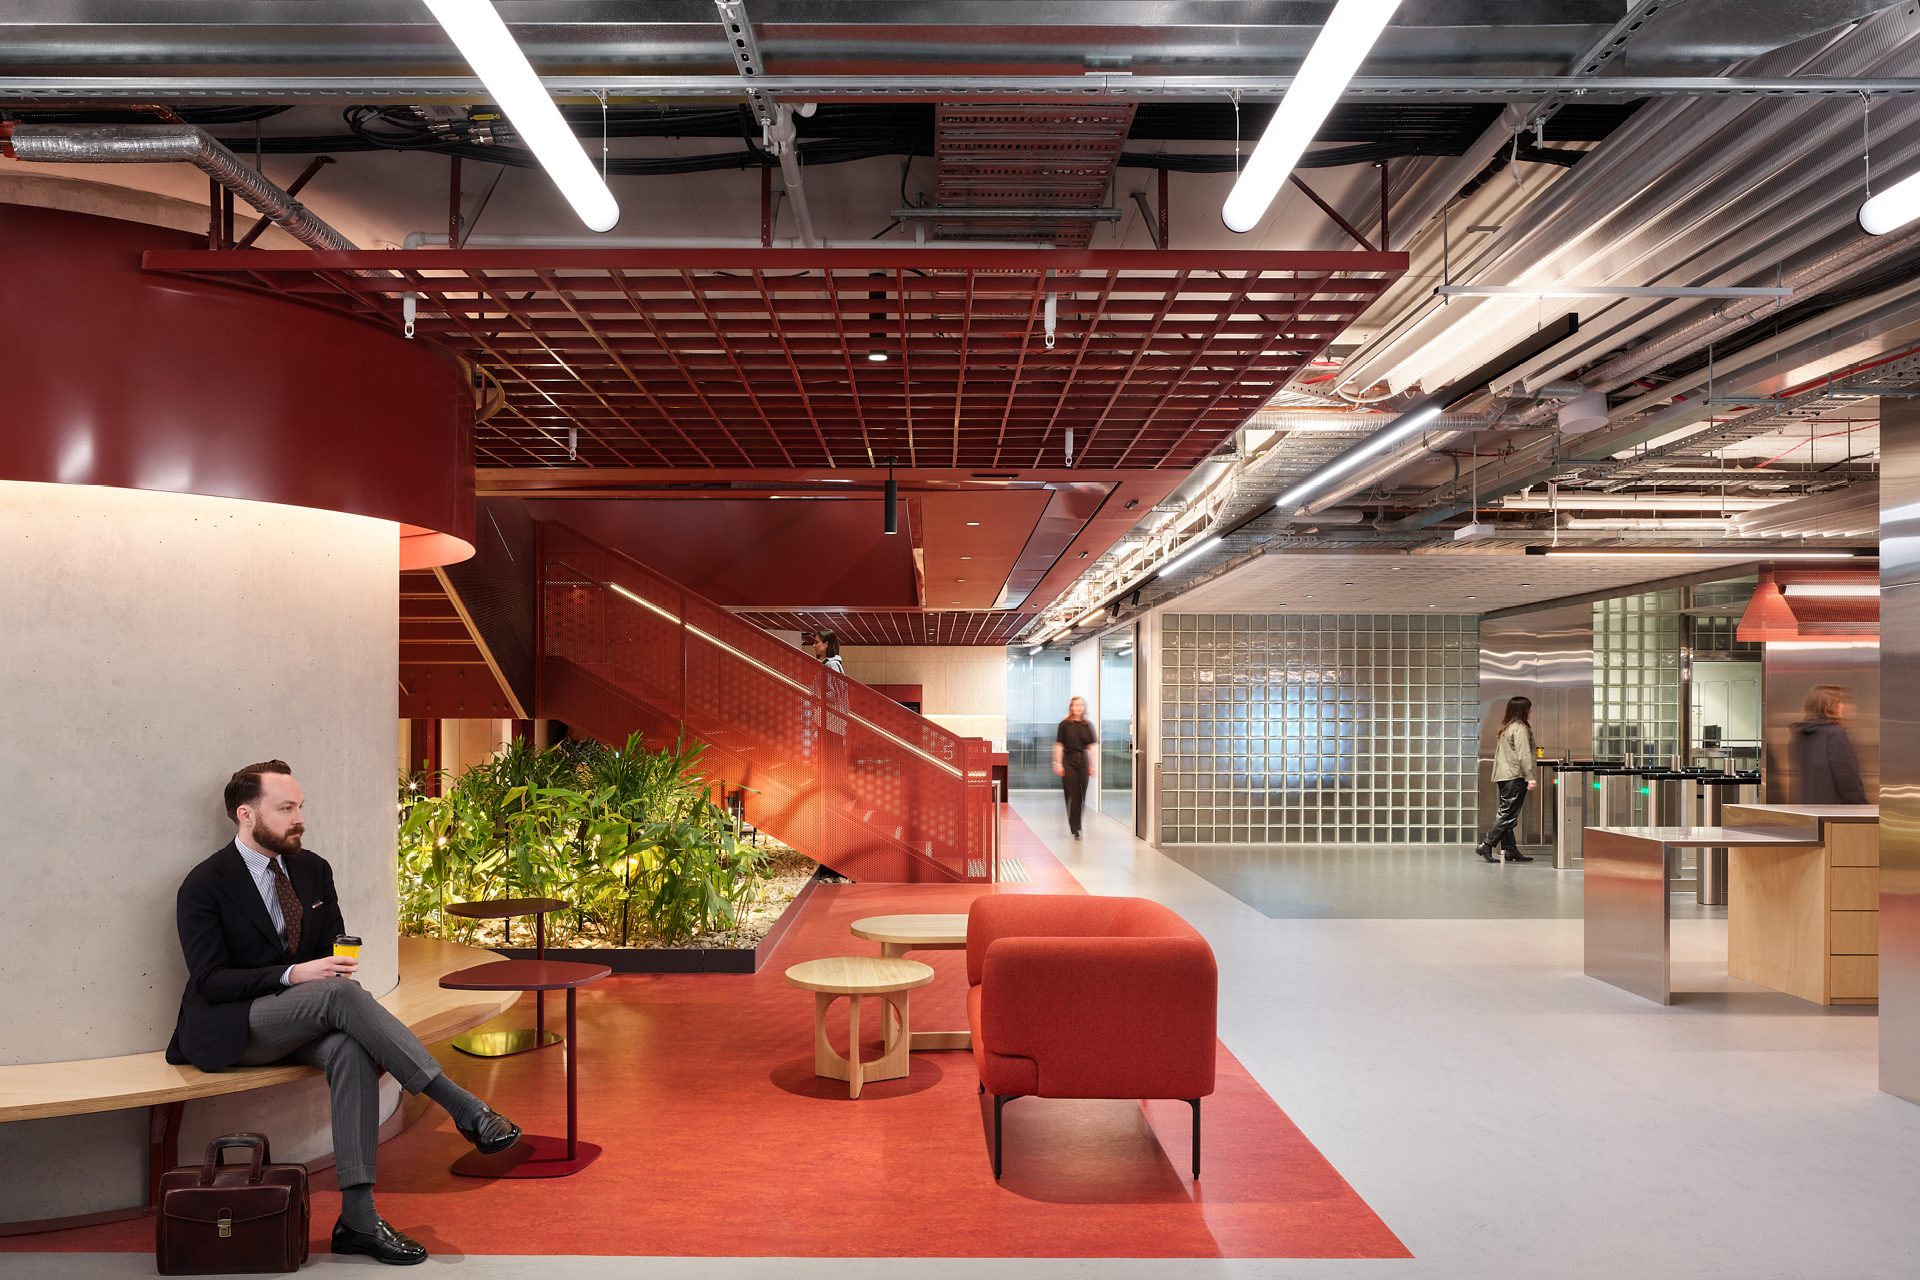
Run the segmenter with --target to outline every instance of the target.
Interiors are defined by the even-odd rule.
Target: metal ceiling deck
[[[1187,468],[1201,461],[1332,341],[1408,266],[1404,252],[891,250],[514,250],[303,252],[256,250],[148,252],[145,267],[351,311],[398,330],[406,293],[418,294],[418,333],[470,359],[501,386],[503,406],[475,432],[479,461],[491,465],[869,467],[896,457],[902,466],[1013,469],[1050,466]],[[1057,334],[1049,347],[1042,314],[1048,292],[1058,294]]]
[[[833,631],[840,645],[873,646],[989,646],[1010,644],[1039,614],[1035,613],[982,610],[942,611],[896,610],[806,610],[802,611],[741,611],[738,618],[769,631]]]
[[[1052,104],[975,104],[942,102],[935,106],[935,151],[938,163],[933,203],[941,209],[980,211],[1016,209],[1024,216],[933,220],[933,234],[940,240],[1023,240],[1066,248],[1086,248],[1093,230],[1093,218],[1073,214],[1097,210],[1109,197],[1117,164],[1135,117],[1135,102]]]

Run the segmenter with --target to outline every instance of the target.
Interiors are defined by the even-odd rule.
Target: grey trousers
[[[374,1182],[378,1133],[378,1078],[383,1068],[410,1093],[421,1093],[442,1072],[438,1063],[410,1031],[357,982],[343,977],[294,985],[254,1001],[249,1010],[249,1040],[238,1065],[255,1066],[284,1061],[318,1067],[329,1081],[337,1183],[343,1187]]]

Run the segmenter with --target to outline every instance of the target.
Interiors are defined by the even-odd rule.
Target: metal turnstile
[[[1619,771],[1619,763],[1607,761],[1567,761],[1557,765],[1554,772],[1554,794],[1552,802],[1555,812],[1554,860],[1556,868],[1564,870],[1583,860],[1584,832],[1589,825],[1606,825],[1601,787],[1600,774]]]
[[[1757,772],[1715,773],[1701,771],[1695,774],[1697,826],[1723,826],[1723,810],[1728,805],[1750,804],[1758,801],[1760,776]],[[1727,903],[1727,850],[1723,848],[1699,850],[1696,890],[1696,900],[1700,905],[1719,906]]]

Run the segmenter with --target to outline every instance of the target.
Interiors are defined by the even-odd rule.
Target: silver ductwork
[[[186,124],[138,125],[19,125],[12,132],[12,148],[18,159],[38,163],[187,163],[196,167],[306,245],[313,249],[349,251],[359,247],[303,206],[297,199],[270,181],[202,129]]]

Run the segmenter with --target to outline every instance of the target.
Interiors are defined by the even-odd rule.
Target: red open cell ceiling
[[[481,465],[868,467],[895,456],[903,467],[1189,467],[1204,459],[1280,387],[1327,347],[1407,267],[1404,253],[948,250],[887,248],[870,250],[762,250],[160,251],[146,254],[146,267],[271,291],[400,325],[404,294],[418,296],[418,334],[465,355],[500,385],[501,405],[475,433]],[[1048,295],[1058,303],[1051,342],[1044,323]]]

